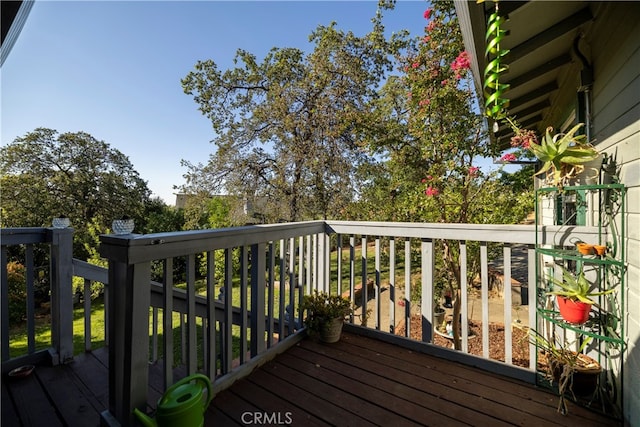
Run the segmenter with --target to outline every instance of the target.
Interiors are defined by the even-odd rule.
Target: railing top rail
[[[48,243],[52,241],[52,230],[56,230],[58,232],[66,232],[73,233],[73,228],[57,229],[42,227],[19,227],[17,228],[4,228],[0,229],[0,242],[2,246],[25,244]]]
[[[519,244],[536,244],[535,236],[536,230],[534,225],[512,224],[477,224],[382,222],[326,221],[327,228],[332,232],[343,234],[355,234],[375,236],[438,239],[467,240],[493,242],[501,242]],[[539,244],[564,244],[570,236],[585,239],[598,235],[598,227],[574,226],[540,226]]]
[[[256,225],[218,229],[197,230],[139,235],[101,235],[100,253],[104,258],[125,262],[130,264],[215,250],[262,243],[306,235],[325,232],[325,221],[310,221],[276,224]]]

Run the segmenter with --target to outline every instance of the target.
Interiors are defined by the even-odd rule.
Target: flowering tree
[[[452,1],[439,1],[424,12],[425,33],[400,60],[400,77],[387,81],[379,108],[385,111],[390,131],[386,138],[377,140],[371,146],[386,157],[383,176],[389,186],[395,212],[389,215],[398,220],[455,223],[514,223],[523,219],[531,205],[530,192],[515,193],[501,180],[499,171],[485,171],[479,166],[482,159],[497,157],[498,153],[483,130],[483,121],[472,86],[469,69],[471,60],[464,48]],[[438,248],[436,281],[453,297],[455,344],[460,349],[458,321],[460,310],[460,270],[459,245],[449,241],[439,241]],[[474,276],[479,269],[477,263],[468,266],[469,275]],[[468,244],[471,253],[475,249]]]

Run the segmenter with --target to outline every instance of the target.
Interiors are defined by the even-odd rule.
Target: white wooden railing
[[[483,358],[489,358],[489,264],[502,273],[504,286],[504,325],[512,324],[511,304],[512,248],[516,245],[526,246],[527,284],[536,283],[534,243],[536,239],[534,226],[524,225],[493,225],[315,221],[306,222],[142,235],[101,235],[100,254],[109,261],[108,271],[71,259],[70,250],[52,249],[52,259],[70,267],[51,266],[51,271],[63,276],[71,299],[70,272],[85,278],[85,293],[93,280],[109,284],[105,302],[109,351],[109,410],[102,415],[107,425],[114,419],[123,425],[131,425],[133,408],[146,409],[149,361],[163,360],[165,387],[173,383],[173,366],[184,365],[187,374],[203,371],[214,380],[214,390],[221,390],[302,338],[302,316],[297,308],[302,296],[316,289],[347,294],[354,300],[357,288],[362,292],[360,313],[372,312],[367,324],[372,333],[395,334],[398,323],[405,322],[405,335],[409,336],[410,316],[417,313],[421,316],[422,342],[430,343],[434,335],[432,321],[436,241],[446,240],[460,248],[461,277],[465,278],[471,255],[467,249],[471,242],[478,243],[483,337]],[[597,231],[587,227],[543,227],[538,243],[563,244],[575,237],[586,240]],[[58,354],[68,354],[67,347],[73,348],[70,337],[63,336],[70,315],[54,316]],[[173,283],[173,265],[176,259],[186,259],[186,286],[179,290]],[[536,286],[527,286],[529,306],[523,307],[523,316],[531,326],[535,323]],[[3,230],[3,293],[6,281],[6,245],[19,241],[4,237],[21,233]],[[502,365],[506,370],[511,363],[511,328],[506,327],[505,332],[505,361]],[[151,262],[162,262],[164,279],[159,284],[151,281]],[[467,286],[461,287],[461,319],[469,319]],[[61,236],[71,241],[71,230],[40,229],[40,235]],[[462,354],[468,350],[466,322],[462,321]],[[421,288],[421,301],[411,301],[411,287]],[[496,244],[501,247],[499,259],[490,259],[490,248]],[[66,292],[52,289],[52,297],[66,301]],[[529,373],[533,372],[536,350],[531,347]],[[85,322],[85,337],[91,337],[90,317]],[[3,358],[8,343],[3,329]],[[362,324],[362,317],[353,317],[353,324]],[[405,310],[397,311],[398,301],[403,301]],[[90,338],[85,338],[85,348],[91,348]],[[51,279],[57,288],[64,281]],[[367,282],[373,282],[371,295]],[[181,349],[174,348],[174,337]],[[368,260],[372,250],[373,266]],[[388,291],[388,300],[382,297]]]

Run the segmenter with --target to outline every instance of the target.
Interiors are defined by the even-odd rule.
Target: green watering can
[[[202,427],[204,424],[204,414],[212,399],[212,393],[211,382],[207,376],[200,374],[196,374],[185,378],[175,384],[169,388],[158,402],[155,419],[148,416],[138,409],[134,409],[135,414],[144,426],[149,427]],[[204,389],[206,389],[206,398],[203,393]]]

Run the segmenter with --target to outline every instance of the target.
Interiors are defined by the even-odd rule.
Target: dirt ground
[[[514,327],[512,330],[512,360],[514,365],[528,367],[529,365],[529,359],[528,336],[526,330]],[[505,348],[504,325],[500,323],[489,323],[489,357],[495,360],[504,361],[505,357]],[[469,353],[475,355],[482,356],[482,325],[479,321],[469,321],[469,328],[471,335],[476,337],[468,339]],[[417,314],[412,316],[411,321],[411,338],[421,341],[421,315]],[[434,337],[434,344],[449,348],[453,348],[451,340],[436,334]],[[397,332],[398,335],[405,335],[405,329],[401,324]]]

